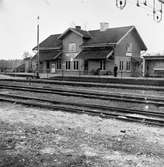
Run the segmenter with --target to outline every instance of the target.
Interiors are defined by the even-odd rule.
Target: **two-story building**
[[[80,26],[76,26],[75,28],[69,28],[61,34],[52,35],[39,44],[39,59],[37,58],[37,54],[33,57],[33,61],[37,62],[38,59],[39,61],[40,72],[45,72],[71,74],[95,74],[98,72],[103,75],[106,74],[113,74],[113,68],[115,64],[118,66],[118,71],[119,75],[126,76],[137,76],[140,72],[139,68],[141,61],[140,56],[140,52],[147,49],[144,43],[135,27],[133,26],[109,28],[107,23],[101,23],[100,29],[96,30],[92,30],[88,31],[82,30]],[[37,50],[36,46],[33,50]]]

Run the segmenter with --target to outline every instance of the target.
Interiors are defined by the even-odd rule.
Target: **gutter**
[[[87,45],[86,46],[84,45],[79,46],[82,48],[88,48],[101,47],[109,47],[107,46],[115,47],[116,45],[116,43],[102,43],[100,44],[95,44]]]
[[[57,50],[62,48],[62,46],[58,47],[40,47],[40,50]],[[33,51],[37,50],[37,48],[34,48]]]

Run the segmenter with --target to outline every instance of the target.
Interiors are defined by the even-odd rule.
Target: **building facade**
[[[143,75],[146,77],[164,77],[164,55],[145,55],[143,58]]]
[[[100,30],[94,30],[86,31],[82,30],[80,26],[76,26],[75,28],[69,28],[61,34],[52,35],[39,44],[39,58],[38,60],[37,54],[33,57],[33,61],[37,64],[39,59],[39,67],[40,72],[48,72],[62,74],[78,75],[81,74],[88,74],[113,75],[113,70],[115,63],[118,67],[118,75],[123,76],[138,76],[141,72],[139,67],[141,63],[140,52],[147,49],[144,43],[139,34],[134,26],[122,27],[112,28],[108,28],[107,24],[105,23],[101,25]],[[37,50],[36,46],[33,50]]]

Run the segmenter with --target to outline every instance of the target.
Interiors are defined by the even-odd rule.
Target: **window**
[[[128,61],[126,63],[126,70],[128,70],[128,72],[131,68],[131,63],[132,62]]]
[[[122,72],[123,68],[123,61],[120,61],[119,67],[119,71],[120,69]]]
[[[101,60],[100,63],[100,68],[101,70],[105,70],[105,60]]]
[[[132,56],[132,53],[133,49],[132,51],[133,47],[133,45],[134,44],[130,43],[128,45],[127,43],[126,52],[126,56]]]
[[[79,66],[78,68],[79,65],[79,62],[78,61],[74,61],[74,70],[78,70]]]
[[[134,44],[130,43],[128,44],[127,45],[127,52],[132,52],[132,49],[133,45]]]
[[[76,52],[76,43],[69,43],[69,44],[68,48],[70,52]]]
[[[88,60],[85,60],[84,63],[84,70],[88,70]]]
[[[132,57],[132,53],[128,52],[127,51],[126,56]]]
[[[49,69],[50,67],[50,62],[48,60],[46,63],[46,68]]]
[[[66,70],[70,70],[70,61],[66,61]]]
[[[55,68],[60,69],[61,69],[61,60],[57,60],[57,64],[56,62],[57,67]]]

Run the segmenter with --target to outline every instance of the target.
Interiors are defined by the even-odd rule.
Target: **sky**
[[[0,59],[21,59],[24,52],[29,52],[33,55],[32,49],[37,43],[37,38],[36,34],[37,30],[37,16],[40,16],[40,42],[46,38],[50,35],[64,32],[68,28],[76,25],[80,25],[85,30],[99,29],[100,22],[109,22],[109,28],[116,27],[134,25],[137,29],[143,40],[148,48],[148,52],[157,52],[164,53],[164,18],[159,24],[153,20],[152,13],[149,8],[138,8],[135,4],[136,0],[127,0],[127,5],[123,10],[117,9],[115,0],[0,0]],[[150,4],[152,0],[148,0]]]

